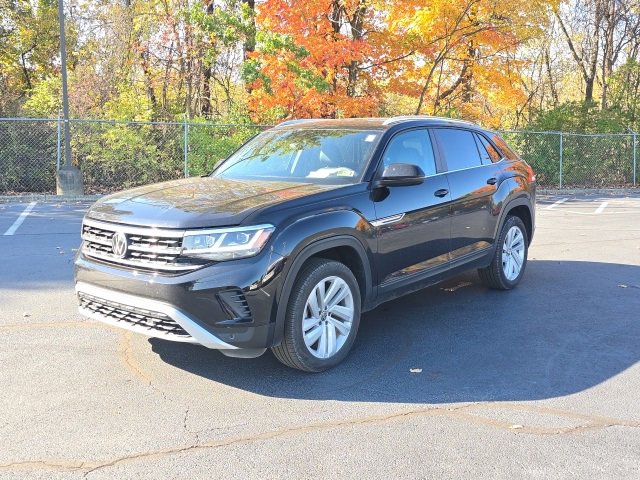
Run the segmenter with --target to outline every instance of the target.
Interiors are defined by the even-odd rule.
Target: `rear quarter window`
[[[498,147],[504,157],[510,160],[520,160],[517,154],[513,152],[503,139],[496,134],[494,134],[491,139],[494,144]]]
[[[482,159],[483,164],[489,164],[498,162],[502,159],[502,155],[496,149],[483,135],[475,133],[475,137],[478,142],[478,147],[480,151],[480,155]]]

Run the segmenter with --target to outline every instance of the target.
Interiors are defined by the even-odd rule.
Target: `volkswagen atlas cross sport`
[[[256,357],[270,348],[282,364],[314,373],[334,366],[344,359],[354,342],[362,313],[384,302],[472,269],[478,269],[480,277],[490,288],[510,290],[522,280],[534,227],[535,179],[532,169],[510,149],[497,134],[467,122],[429,117],[401,117],[386,119],[361,119],[288,121],[258,135],[217,166],[211,175],[139,187],[102,198],[89,209],[82,223],[82,245],[75,262],[76,290],[82,315],[163,340],[197,343],[234,357]]]

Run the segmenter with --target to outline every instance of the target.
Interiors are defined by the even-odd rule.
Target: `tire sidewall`
[[[324,264],[305,270],[296,281],[292,289],[286,315],[286,328],[291,332],[287,332],[293,339],[293,345],[297,355],[307,368],[313,371],[322,371],[337,365],[347,356],[355,340],[359,326],[361,310],[361,300],[359,286],[351,270],[343,264],[335,261],[327,260]],[[345,342],[338,352],[332,357],[328,359],[321,359],[314,356],[306,346],[304,341],[302,327],[305,306],[311,292],[321,280],[335,275],[347,283],[353,297],[354,313],[351,329]]]

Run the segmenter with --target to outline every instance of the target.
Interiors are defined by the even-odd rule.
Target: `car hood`
[[[211,177],[197,177],[149,185],[128,190],[104,197],[93,205],[87,214],[87,218],[125,224],[179,229],[224,226],[240,224],[246,217],[258,209],[299,197],[321,192],[336,187],[326,185],[286,182],[230,180]]]

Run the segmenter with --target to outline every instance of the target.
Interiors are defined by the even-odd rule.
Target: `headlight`
[[[266,243],[274,229],[273,225],[260,225],[256,226],[217,229],[185,231],[182,254],[186,256],[197,257],[217,261],[229,260],[250,257],[259,253]]]

